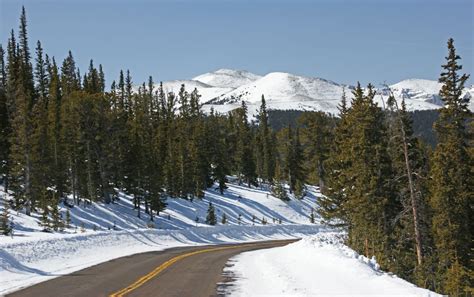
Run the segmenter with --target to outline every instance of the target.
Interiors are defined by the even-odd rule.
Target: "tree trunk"
[[[418,210],[416,201],[415,192],[410,162],[409,163],[408,146],[406,141],[405,132],[402,124],[402,131],[403,143],[405,162],[407,172],[410,191],[410,197],[413,217],[415,236],[415,241],[418,265],[421,265],[423,256],[422,253],[422,243],[418,218]]]
[[[395,106],[398,112],[398,118],[400,122],[401,131],[402,135],[405,164],[407,174],[410,193],[410,199],[412,211],[413,219],[413,224],[415,235],[415,245],[417,256],[417,264],[421,266],[423,257],[422,250],[422,241],[419,224],[418,217],[418,212],[417,203],[415,195],[415,186],[413,180],[412,171],[409,158],[408,147],[406,132],[404,126],[403,119],[400,117],[399,112],[398,104],[396,100],[394,100]]]

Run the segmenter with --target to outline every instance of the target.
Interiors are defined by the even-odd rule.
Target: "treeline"
[[[438,110],[417,110],[413,111],[408,111],[409,115],[412,121],[412,126],[414,135],[427,144],[434,148],[437,142],[435,134],[433,130],[433,125],[439,115]],[[315,113],[315,111],[287,110],[269,110],[268,113],[270,127],[274,130],[278,131],[289,126],[297,127],[299,126],[298,119],[307,113]]]
[[[343,227],[348,231],[348,245],[368,257],[375,256],[382,267],[424,287],[452,295],[467,295],[472,293],[473,168],[472,115],[467,107],[468,99],[461,98],[461,92],[468,76],[457,74],[461,70],[452,40],[448,42],[449,52],[439,81],[444,84],[440,94],[445,103],[434,126],[438,143],[434,151],[415,136],[412,120],[402,101],[400,107],[391,95],[384,111],[373,102],[375,92],[371,85],[364,91],[359,84],[354,90],[350,108],[344,95],[340,106],[340,119],[321,112],[303,113],[296,121],[277,131],[271,128],[265,100],[263,96],[256,120],[249,120],[246,104],[224,115],[212,111],[206,115],[202,111],[197,90],[188,92],[183,85],[177,93],[167,91],[151,78],[136,88],[129,71],[122,71],[108,89],[102,67],[91,62],[85,74],[81,75],[71,54],[60,64],[43,52],[42,45],[38,41],[33,61],[28,44],[26,16],[23,8],[18,37],[12,32],[5,52],[0,45],[0,168],[4,187],[13,194],[12,209],[41,213],[44,229],[58,229],[62,220],[57,206],[101,201],[113,204],[119,190],[132,195],[138,216],[142,205],[150,221],[166,207],[166,199],[200,199],[211,185],[222,194],[226,189],[227,175],[235,175],[245,186],[269,186],[276,197],[287,201],[290,194],[298,198],[305,196],[305,183],[318,184],[325,195],[321,200],[319,212],[327,223]]]
[[[353,92],[351,107],[347,107],[344,99],[340,108],[340,118],[334,131],[334,141],[325,164],[327,168],[326,183],[323,191],[327,196],[321,200],[321,214],[329,223],[342,226],[348,230],[348,244],[358,252],[369,257],[374,256],[382,267],[422,286],[454,296],[470,296],[473,292],[473,264],[472,260],[473,242],[473,131],[472,113],[468,109],[469,99],[460,97],[468,76],[459,74],[461,67],[451,38],[448,42],[448,54],[439,80],[443,85],[440,93],[445,105],[439,112],[439,116],[433,125],[438,142],[433,152],[413,135],[413,125],[403,101],[399,107],[392,95],[388,101],[388,110],[384,111],[373,102],[375,93],[371,85],[364,93],[359,84]]]
[[[120,190],[131,195],[139,217],[141,204],[151,219],[166,207],[166,197],[190,199],[202,198],[206,189],[216,183],[218,190],[222,192],[226,189],[227,175],[232,174],[248,186],[255,186],[264,181],[271,183],[289,181],[291,191],[302,197],[304,193],[305,175],[303,169],[302,147],[299,138],[299,130],[288,129],[278,136],[268,127],[268,117],[263,96],[257,123],[248,121],[246,104],[224,116],[213,112],[206,116],[202,111],[197,90],[188,93],[183,84],[178,93],[165,91],[161,83],[156,85],[151,77],[147,82],[135,87],[129,71],[122,71],[107,89],[102,65],[96,67],[91,59],[88,71],[81,75],[71,51],[61,64],[44,53],[41,42],[37,41],[34,58],[30,52],[25,11],[23,8],[18,36],[12,31],[5,51],[0,45],[0,94],[1,142],[0,153],[2,181],[6,191],[11,190],[14,198],[10,206],[18,210],[23,208],[28,216],[32,212],[41,212],[45,229],[58,229],[60,219],[58,205],[62,202],[68,205],[100,201],[112,203]],[[286,189],[282,188],[281,198],[286,200]],[[282,145],[278,150],[277,142]]]

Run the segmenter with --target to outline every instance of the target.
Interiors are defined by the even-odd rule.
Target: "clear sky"
[[[259,74],[280,71],[329,79],[342,83],[353,84],[357,81],[378,85],[383,82],[393,83],[406,78],[437,79],[441,70],[439,65],[445,60],[447,39],[453,36],[466,73],[472,73],[474,61],[474,15],[473,0],[324,0],[320,1],[298,0],[183,0],[179,1],[123,0],[0,0],[0,42],[5,46],[11,27],[17,31],[21,5],[25,6],[29,23],[30,48],[40,39],[46,52],[61,62],[70,48],[83,73],[92,57],[96,63],[103,64],[108,85],[122,68],[131,70],[134,82],[141,83],[151,74],[156,81],[193,77],[199,74],[221,68],[243,69]]]

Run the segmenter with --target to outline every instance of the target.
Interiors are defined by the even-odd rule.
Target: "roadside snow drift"
[[[375,259],[367,259],[346,246],[342,242],[342,233],[321,232],[316,235],[307,237],[298,242],[282,247],[243,253],[231,259],[224,273],[234,278],[233,282],[222,287],[227,296],[238,297],[289,296],[298,297],[321,296],[402,296],[442,296],[428,290],[420,288],[402,279],[384,272],[380,271]]]

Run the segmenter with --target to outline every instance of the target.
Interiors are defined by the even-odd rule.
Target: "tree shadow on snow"
[[[5,251],[1,249],[0,250],[0,269],[14,273],[23,273],[21,274],[29,273],[41,275],[45,276],[50,275],[49,273],[33,268],[24,265],[17,260],[11,255]]]

